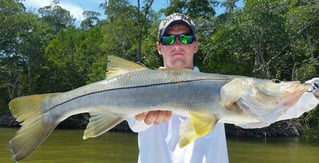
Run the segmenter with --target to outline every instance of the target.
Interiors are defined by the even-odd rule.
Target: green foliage
[[[306,115],[304,119],[305,119],[306,124],[307,128],[306,133],[306,137],[310,139],[311,140],[315,141],[319,141],[319,112],[318,105],[316,109],[311,111],[307,114]]]
[[[296,66],[300,67],[300,69],[294,67],[293,79],[305,80],[313,76],[317,75],[318,70],[319,42],[319,20],[318,16],[319,12],[319,5],[313,5],[305,3],[301,3],[300,2],[301,6],[296,6],[296,3],[292,3],[294,7],[290,9],[286,15],[286,29],[289,35],[289,39],[291,40],[290,46],[291,46],[290,50],[293,57],[293,61],[301,61],[299,62],[295,62]]]
[[[50,75],[47,82],[50,86],[50,92],[63,91],[73,89],[90,82],[102,79],[105,77],[106,63],[106,57],[104,54],[102,49],[99,44],[102,43],[101,31],[97,28],[93,28],[92,30],[88,31],[83,31],[79,29],[72,28],[68,28],[58,32],[55,39],[51,40],[45,52],[46,56],[48,59],[48,65],[50,68],[50,72],[46,72]],[[54,83],[60,83],[57,85]]]
[[[72,26],[75,21],[75,19],[71,16],[70,12],[64,9],[60,6],[58,5],[59,3],[59,1],[54,0],[52,5],[41,8],[38,11],[41,16],[41,19],[47,23],[50,24],[53,33],[56,33],[61,29]]]
[[[210,19],[214,17],[216,13],[215,12],[212,6],[218,3],[218,1],[212,0],[171,0],[170,2],[170,6],[169,6],[161,11],[165,13],[165,15],[169,15],[176,12],[182,13],[187,15],[193,18],[196,18],[201,17],[205,19]]]
[[[87,30],[93,27],[100,21],[98,17],[99,15],[100,17],[100,13],[99,13],[92,11],[87,11],[89,10],[85,11],[84,10],[83,14],[85,17],[85,18],[81,23],[81,28],[85,30]]]
[[[93,11],[84,11],[86,18],[78,29],[74,24],[74,19],[68,11],[59,6],[58,1],[49,6],[39,9],[38,14],[26,12],[22,3],[17,0],[0,0],[0,7],[0,96],[0,114],[8,114],[7,106],[3,106],[11,99],[18,96],[39,93],[66,91],[105,78],[108,55],[115,55],[138,62],[152,68],[158,68],[161,64],[161,58],[156,51],[157,29],[162,14],[167,15],[176,12],[184,13],[192,17],[197,27],[196,37],[200,43],[200,49],[195,58],[195,63],[204,72],[245,75],[271,79],[276,78],[283,80],[298,80],[305,81],[314,77],[318,76],[319,36],[319,5],[317,0],[246,0],[243,8],[236,8],[236,0],[227,0],[222,3],[215,0],[171,0],[169,6],[157,12],[151,10],[152,0],[144,1],[137,6],[133,6],[126,0],[111,0],[100,5],[105,9],[106,20],[98,20],[99,14]],[[307,114],[306,119],[312,131],[308,133],[318,134],[318,109]],[[219,5],[226,7],[226,12],[215,17],[214,6]]]

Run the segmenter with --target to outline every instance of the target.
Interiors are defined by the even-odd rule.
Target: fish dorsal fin
[[[215,116],[204,114],[196,112],[190,112],[190,120],[185,121],[181,126],[180,133],[179,146],[182,147],[186,146],[187,145],[196,139],[196,138],[204,136],[210,132],[215,126],[218,120]]]
[[[145,69],[146,68],[138,64],[131,61],[126,60],[116,56],[110,55],[112,56],[108,56],[107,71],[106,76],[109,77],[118,75],[133,71],[143,69]]]
[[[181,68],[171,68],[161,67],[157,70],[167,71],[171,71],[171,70],[183,72],[193,72],[195,71],[191,69]]]

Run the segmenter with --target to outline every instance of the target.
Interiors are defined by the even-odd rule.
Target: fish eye
[[[273,79],[272,81],[275,83],[279,83],[282,82],[278,79]]]

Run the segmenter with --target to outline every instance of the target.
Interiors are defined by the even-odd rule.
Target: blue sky
[[[79,22],[83,20],[84,19],[83,14],[82,16],[83,11],[88,10],[99,12],[103,15],[103,9],[99,8],[99,4],[103,2],[105,2],[105,0],[59,0],[60,3],[59,3],[61,7],[65,8],[66,10],[70,11],[71,15]],[[50,5],[52,2],[52,0],[25,0],[21,2],[23,2],[27,9],[36,12],[38,8]],[[153,7],[154,11],[168,6],[169,0],[154,0]],[[222,8],[217,8],[216,10],[217,14],[219,14],[224,11],[223,10]],[[130,1],[133,5],[136,4],[136,0],[130,0]],[[242,7],[243,3],[242,2],[238,4],[238,7]]]
[[[70,11],[71,15],[79,21],[83,20],[84,18],[82,14],[82,12],[86,10],[90,10],[100,12],[102,16],[103,14],[103,9],[99,8],[99,4],[100,4],[106,1],[104,0],[59,0],[60,3],[59,3],[61,7],[65,8],[66,10]],[[22,1],[28,10],[30,10],[36,12],[38,8],[50,5],[53,2],[50,0],[24,0],[26,1]],[[168,5],[168,1],[166,0],[154,0],[153,7],[154,11],[164,7]],[[131,4],[136,4],[136,0],[130,0]]]

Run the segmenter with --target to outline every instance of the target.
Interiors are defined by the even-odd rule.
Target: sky
[[[69,11],[70,11],[71,15],[75,18],[77,22],[82,22],[80,21],[84,20],[84,16],[82,15],[83,11],[88,10],[95,11],[101,13],[101,18],[105,17],[103,13],[103,9],[99,7],[100,6],[98,5],[108,0],[59,0],[59,5],[63,8]],[[27,11],[32,11],[36,13],[39,8],[50,5],[52,2],[52,0],[26,0],[22,1],[27,9]],[[154,0],[152,9],[156,11],[162,8],[164,8],[168,6],[169,0]],[[216,10],[217,14],[219,14],[224,11],[223,10],[222,8],[218,8],[214,10]],[[136,0],[130,0],[130,1],[133,5],[136,4]],[[242,7],[243,3],[241,1],[238,5],[238,7]]]
[[[106,1],[104,0],[59,0],[59,5],[63,8],[69,11],[70,11],[71,15],[78,21],[80,21],[84,20],[84,16],[82,15],[83,11],[88,10],[95,11],[101,13],[102,16],[103,14],[104,10],[98,6],[102,3]],[[21,2],[26,6],[27,10],[28,11],[32,11],[37,12],[38,9],[45,6],[52,4],[52,0],[25,0]],[[168,2],[167,0],[154,0],[153,7],[154,10],[157,10],[166,6],[167,6]],[[132,4],[136,3],[136,0],[129,0]]]
[[[70,11],[71,15],[78,21],[80,21],[84,20],[84,16],[82,15],[83,11],[88,10],[99,12],[103,15],[103,11],[99,6],[100,3],[104,2],[104,0],[59,0],[59,5],[63,8],[69,11]],[[47,6],[52,4],[52,0],[26,0],[22,1],[27,9],[27,11],[31,10],[32,11],[37,12],[38,9],[42,7]]]

